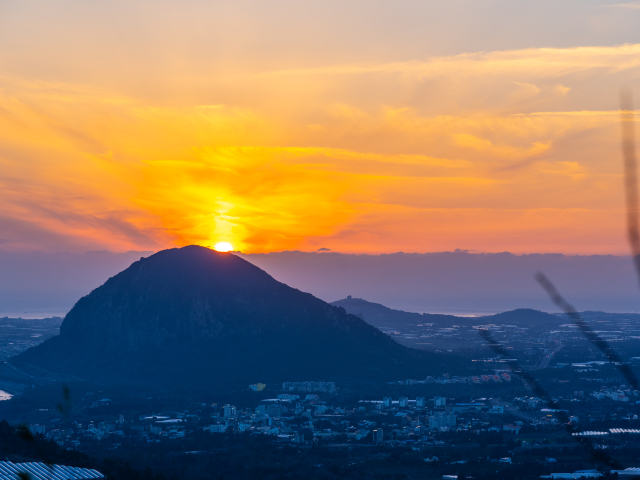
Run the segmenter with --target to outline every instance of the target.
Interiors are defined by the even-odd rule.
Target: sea
[[[11,318],[36,319],[58,317],[64,318],[68,310],[54,307],[34,307],[26,309],[9,308],[0,306],[0,318],[8,317]]]

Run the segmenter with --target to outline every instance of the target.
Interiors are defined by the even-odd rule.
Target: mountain
[[[149,384],[180,386],[210,386],[239,383],[308,380],[331,380],[343,378],[420,378],[440,370],[444,361],[452,371],[456,363],[433,354],[404,347],[361,319],[312,296],[277,281],[261,269],[233,254],[219,253],[197,245],[182,248],[166,250],[139,260],[78,301],[62,322],[59,335],[11,359],[12,365],[32,375],[63,374],[101,382]]]

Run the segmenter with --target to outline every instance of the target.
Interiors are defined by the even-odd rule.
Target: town
[[[416,469],[439,469],[443,475],[454,475],[468,468],[489,468],[489,464],[507,472],[532,463],[543,476],[567,467],[576,471],[598,466],[578,461],[582,448],[576,440],[580,437],[594,439],[596,448],[625,456],[640,450],[640,393],[623,384],[604,386],[592,391],[573,391],[555,398],[577,430],[569,436],[557,410],[548,408],[547,401],[532,395],[506,396],[483,396],[499,383],[510,389],[523,386],[520,380],[503,372],[499,374],[459,378],[454,376],[387,382],[382,389],[404,391],[402,395],[377,398],[356,398],[352,389],[330,381],[287,382],[271,385],[260,383],[247,386],[241,405],[229,403],[198,403],[181,410],[157,408],[158,399],[150,398],[135,409],[126,395],[103,397],[97,392],[86,391],[68,414],[61,414],[60,409],[38,409],[27,414],[39,422],[27,424],[31,433],[56,442],[61,447],[99,457],[136,451],[148,452],[169,451],[189,455],[190,461],[206,458],[220,448],[220,442],[229,441],[251,443],[250,438],[258,438],[261,446],[271,445],[278,450],[308,452],[318,457],[314,468],[320,471],[332,467],[332,460],[318,452],[343,452],[354,470],[372,463],[385,463],[395,451],[422,463]],[[480,389],[477,397],[441,395],[409,395],[412,389],[442,389],[461,387]],[[154,405],[153,410],[143,411],[143,404]]]

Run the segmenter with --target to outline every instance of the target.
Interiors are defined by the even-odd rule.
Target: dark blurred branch
[[[639,201],[637,179],[637,161],[635,143],[635,119],[632,95],[630,90],[623,90],[620,95],[621,113],[622,148],[624,167],[624,178],[626,198],[627,220],[628,237],[630,244],[635,267],[640,282],[640,236]]]
[[[605,451],[597,448],[593,443],[589,437],[571,435],[577,431],[575,425],[570,423],[569,417],[565,410],[560,407],[557,401],[552,398],[550,394],[546,391],[532,374],[522,369],[519,365],[516,360],[509,360],[507,363],[512,373],[520,377],[530,386],[537,396],[543,399],[546,403],[548,408],[554,410],[558,418],[563,424],[569,436],[587,450],[591,458],[608,466],[619,467],[619,463],[611,458]],[[494,339],[489,330],[481,329],[479,332],[480,336],[486,341],[488,346],[497,354],[508,359],[508,351]]]
[[[593,330],[581,316],[577,312],[572,305],[565,300],[547,277],[541,273],[537,273],[535,278],[550,296],[553,302],[569,316],[574,323],[585,337],[604,354],[606,358],[614,364],[627,380],[634,389],[638,389],[638,380],[629,365],[623,362],[615,350]]]
[[[635,268],[640,282],[640,213],[637,172],[637,163],[635,143],[635,121],[632,96],[630,91],[621,91],[620,101],[621,105],[622,146],[624,165],[624,178],[626,198],[628,238],[630,243]],[[614,364],[634,389],[638,389],[639,383],[630,366],[622,361],[618,354],[586,323],[571,304],[566,301],[548,278],[543,273],[537,273],[536,279],[548,294],[552,300],[574,323],[586,338],[604,354],[606,358]],[[567,414],[559,408],[557,403],[532,375],[521,368],[515,360],[510,360],[509,365],[513,373],[519,376],[531,386],[535,393],[546,401],[549,408],[558,410],[558,418],[563,422],[568,433],[573,433],[575,427],[569,423]],[[593,458],[611,465],[616,463],[603,452],[596,449],[586,437],[573,437],[585,447]],[[500,344],[495,341],[488,330],[480,330],[480,334],[487,343],[497,354],[507,357],[507,352]]]

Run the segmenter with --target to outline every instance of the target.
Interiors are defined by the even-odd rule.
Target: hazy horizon
[[[339,300],[350,295],[393,308],[407,311],[464,315],[492,314],[517,308],[532,308],[548,312],[558,311],[535,281],[533,275],[541,270],[548,275],[576,309],[628,313],[640,312],[640,293],[630,256],[598,255],[530,254],[452,252],[371,254],[346,254],[335,252],[314,252],[287,251],[264,254],[237,254],[266,271],[277,280],[329,302]],[[149,256],[151,252],[112,253],[103,251],[82,253],[0,252],[0,317],[42,318],[48,316],[64,316],[77,300],[143,256]]]

